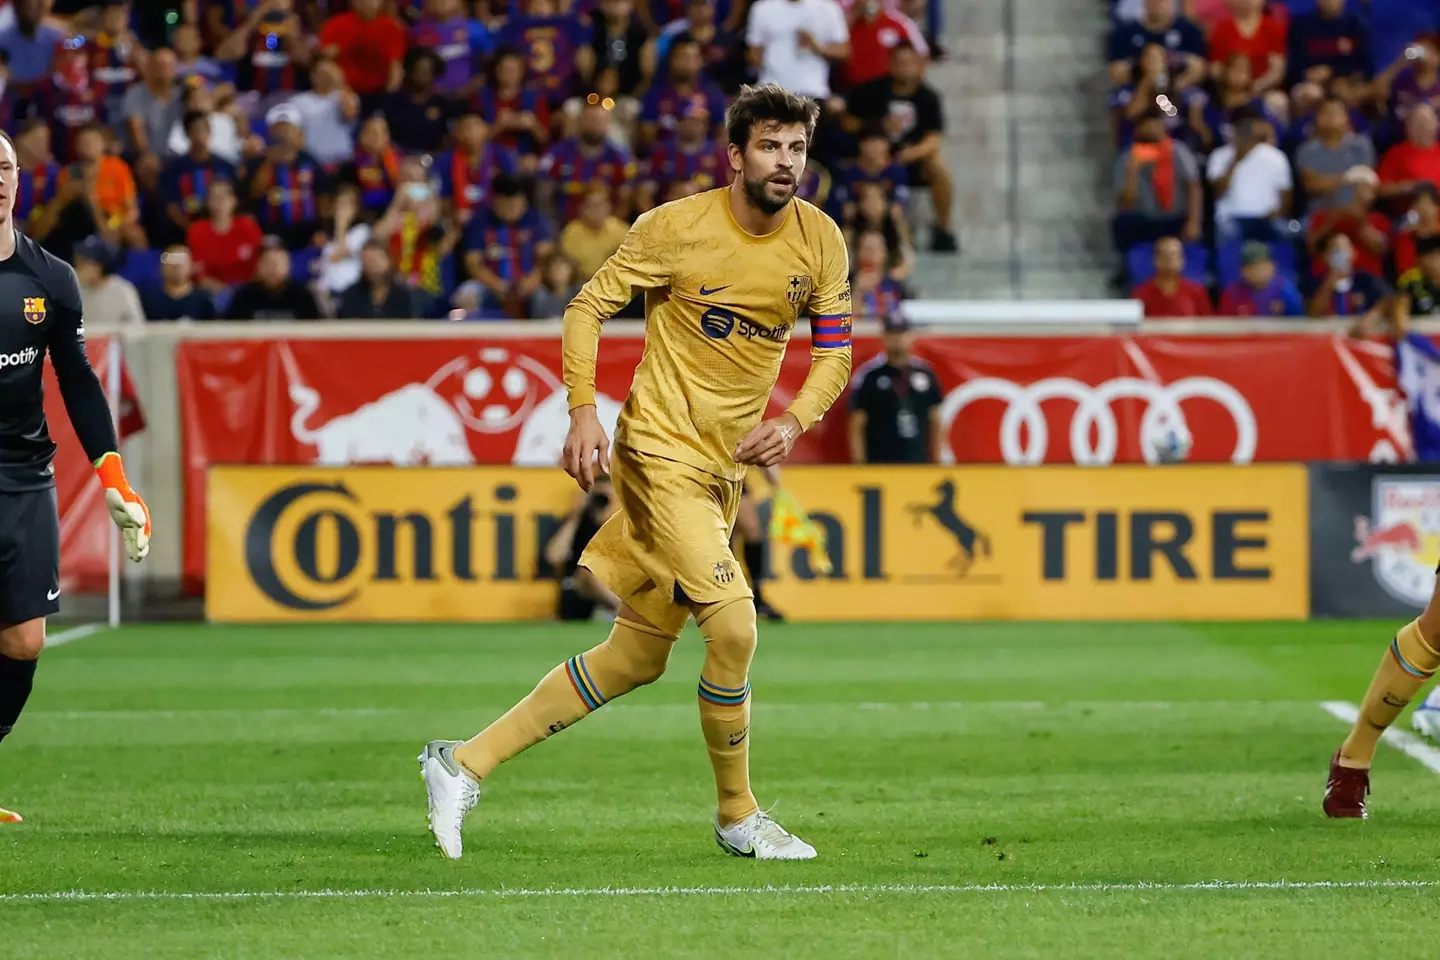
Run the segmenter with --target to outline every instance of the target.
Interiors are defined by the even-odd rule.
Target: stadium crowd
[[[935,214],[932,249],[955,252],[949,217],[951,186],[941,153],[941,100],[923,78],[938,26],[937,0],[408,0],[0,0],[0,124],[14,139],[20,168],[15,217],[29,234],[77,267],[89,319],[137,323],[180,319],[437,318],[552,318],[619,244],[632,218],[657,204],[729,182],[722,120],[728,100],[743,82],[778,82],[821,103],[821,122],[800,194],[835,215],[851,244],[856,314],[886,316],[906,296],[915,246],[907,217],[911,189],[929,189]]]
[[[1123,258],[1123,280],[1149,316],[1348,316],[1368,325],[1388,303],[1417,314],[1440,312],[1440,122],[1440,3],[1424,0],[1120,0],[1112,6],[1113,27],[1107,54],[1115,144],[1113,241]]]

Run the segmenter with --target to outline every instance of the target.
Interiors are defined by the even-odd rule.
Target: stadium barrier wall
[[[1020,471],[1002,466],[861,467],[813,465],[786,469],[784,486],[824,531],[829,571],[807,548],[771,542],[769,595],[793,620],[1195,620],[1302,619],[1309,613],[1307,473],[1296,465],[1115,466],[1104,470],[1057,466]],[[219,466],[209,469],[207,618],[219,622],[522,620],[553,617],[559,588],[540,558],[544,544],[560,525],[576,494],[571,480],[555,469],[511,467],[454,468]]]

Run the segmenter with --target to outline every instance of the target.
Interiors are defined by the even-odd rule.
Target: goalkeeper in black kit
[[[86,356],[81,296],[75,270],[16,229],[12,216],[19,176],[13,142],[0,133],[0,742],[13,730],[32,688],[37,662],[45,644],[45,619],[59,611],[60,530],[52,462],[55,451],[44,414],[42,376],[45,354],[49,353],[72,426],[101,481],[110,514],[122,533],[128,557],[137,562],[147,555],[151,530],[148,508],[127,482],[106,395]],[[20,816],[0,808],[0,823],[20,822]]]

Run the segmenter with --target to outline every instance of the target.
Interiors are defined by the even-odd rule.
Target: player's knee
[[[664,673],[677,636],[669,635],[660,628],[642,622],[626,621],[622,616],[616,620],[616,632],[606,644],[613,648],[622,675],[621,680],[630,689],[656,682]]]
[[[8,625],[0,629],[0,655],[13,660],[37,660],[44,649],[45,633],[45,622],[43,618],[37,618],[23,623]]]
[[[743,677],[747,675],[758,643],[757,614],[753,599],[745,598],[713,605],[699,613],[697,621],[706,642],[707,675],[713,670],[719,670],[729,677]]]

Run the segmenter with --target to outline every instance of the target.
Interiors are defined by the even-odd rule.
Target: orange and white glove
[[[151,534],[151,520],[147,506],[131,487],[126,476],[121,458],[118,453],[110,452],[96,462],[95,469],[105,491],[106,504],[113,520],[121,532],[127,555],[133,561],[138,562],[147,556]]]

